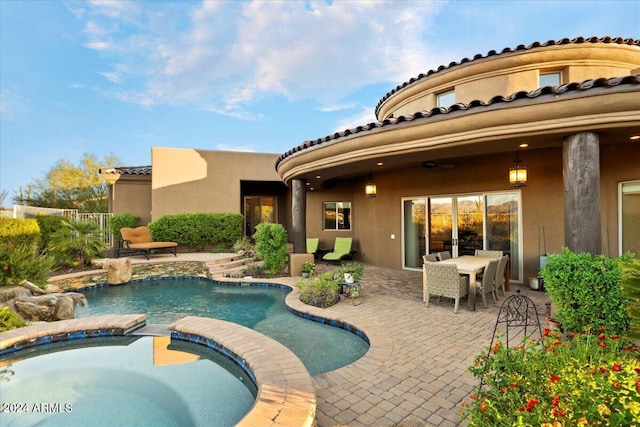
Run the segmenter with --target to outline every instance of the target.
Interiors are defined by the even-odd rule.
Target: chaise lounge
[[[116,257],[129,254],[144,254],[148,261],[151,250],[160,249],[164,249],[171,253],[177,257],[176,249],[177,250],[178,243],[174,242],[155,242],[153,241],[148,227],[144,226],[134,228],[126,227],[121,228],[120,231],[123,241],[122,242],[122,247],[116,251]]]
[[[347,260],[352,259],[353,255],[355,254],[355,250],[352,250],[352,237],[336,237],[334,244],[334,250],[328,253],[323,256],[323,261],[332,261],[339,262],[343,260]]]

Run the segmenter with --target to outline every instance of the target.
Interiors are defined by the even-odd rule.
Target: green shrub
[[[23,242],[11,243],[0,239],[0,286],[7,286],[17,285],[24,280],[27,280],[42,287],[46,286],[50,272],[55,268],[55,261],[53,257],[46,255],[41,255],[37,256],[34,245]]]
[[[244,220],[242,214],[228,213],[190,213],[188,214],[164,215],[157,220],[148,224],[149,229],[155,241],[172,241],[184,246],[194,247],[202,250],[207,245],[230,250],[235,242],[241,238]]]
[[[541,271],[545,286],[557,311],[556,316],[561,323],[565,331],[569,333],[579,332],[588,326],[606,328],[614,333],[625,334],[629,325],[629,317],[626,311],[626,298],[622,295],[621,286],[621,268],[617,259],[586,253],[577,254],[565,248],[561,254],[551,256],[547,258],[547,264]]]
[[[305,303],[313,306],[325,308],[333,305],[340,301],[339,290],[340,286],[339,284],[340,280],[336,279],[334,273],[328,272],[309,278],[303,279],[295,285],[300,294],[300,300]]]
[[[349,273],[353,278],[355,282],[359,282],[363,279],[364,275],[364,271],[362,265],[354,262],[350,262],[342,265],[336,269],[334,273],[336,278],[340,280],[344,280],[344,274]]]
[[[40,229],[36,220],[34,219],[17,219],[0,217],[0,239],[5,240],[6,243],[14,244],[20,242],[24,243],[35,248],[40,238]]]
[[[109,218],[108,225],[109,232],[113,235],[116,241],[119,242],[123,239],[119,230],[124,227],[129,227],[131,228],[136,227],[140,218],[135,216],[130,213],[124,213],[120,214],[114,215]]]
[[[595,333],[586,332],[566,338],[559,333],[545,329],[543,338],[538,342],[525,338],[523,344],[516,347],[508,347],[499,341],[476,357],[473,365],[468,369],[483,383],[476,393],[471,394],[471,401],[463,403],[463,418],[468,420],[468,426],[603,426],[636,426],[640,418],[639,383],[640,361],[637,357],[638,349],[618,336],[602,329]]]
[[[40,232],[40,238],[38,248],[39,252],[41,253],[45,251],[49,243],[51,235],[60,230],[64,227],[63,224],[65,218],[61,216],[48,215],[42,214],[38,214],[35,218],[39,226]]]
[[[627,298],[627,312],[630,319],[630,324],[627,336],[632,339],[640,340],[640,260],[630,260],[621,262],[622,272],[622,281],[621,283],[623,295]]]
[[[287,248],[288,237],[285,229],[281,224],[267,223],[262,223],[257,225],[254,237],[256,244],[256,250],[260,255],[264,261],[264,267],[274,275],[286,266]]]
[[[17,328],[22,327],[26,325],[25,321],[16,313],[10,310],[7,306],[0,308],[0,332],[2,332]]]
[[[100,254],[109,247],[105,242],[97,224],[90,221],[73,221],[65,220],[63,229],[52,235],[48,248],[48,252],[55,257],[58,263],[62,265],[75,266],[82,265],[90,265],[92,259]]]

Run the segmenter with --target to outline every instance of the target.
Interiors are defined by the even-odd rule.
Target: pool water
[[[256,387],[240,368],[222,355],[193,343],[177,342],[170,344],[169,337],[145,337],[96,338],[51,344],[21,351],[0,359],[0,394],[1,398],[0,425],[5,426],[210,426],[233,426],[252,408],[256,394]]]
[[[365,354],[369,346],[363,339],[348,331],[302,318],[289,312],[284,301],[289,289],[261,286],[231,286],[217,285],[207,280],[189,279],[152,280],[124,285],[97,288],[84,292],[89,304],[89,315],[147,313],[147,324],[169,324],[183,317],[191,315],[214,318],[232,322],[251,328],[285,345],[300,358],[311,375],[315,375],[337,369],[353,362]]]

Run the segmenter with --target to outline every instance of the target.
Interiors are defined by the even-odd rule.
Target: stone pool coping
[[[313,380],[300,359],[286,347],[276,341],[246,327],[221,320],[193,316],[189,316],[176,321],[167,327],[172,331],[172,339],[181,339],[198,343],[219,351],[234,360],[255,379],[258,391],[255,402],[251,409],[236,425],[241,426],[314,426],[317,401]],[[37,324],[0,333],[0,355],[7,355],[25,349],[54,342],[93,337],[116,336],[126,335],[146,324],[146,315],[105,315]]]

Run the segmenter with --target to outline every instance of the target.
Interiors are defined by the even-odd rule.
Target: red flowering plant
[[[481,385],[463,406],[462,416],[472,426],[532,426],[557,427],[580,426],[640,426],[640,362],[638,348],[616,335],[608,335],[602,327],[597,333],[585,331],[567,338],[546,328],[540,341],[526,339],[516,347],[506,347],[500,341],[476,357],[473,365],[468,369],[481,381]]]

